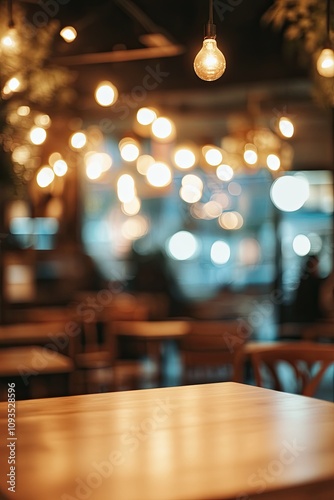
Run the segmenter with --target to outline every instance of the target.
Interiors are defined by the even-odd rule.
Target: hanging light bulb
[[[326,24],[327,32],[327,41],[326,45],[319,55],[317,62],[317,70],[320,75],[324,77],[329,78],[334,77],[334,51],[331,43],[330,30],[330,17],[331,11],[330,0],[327,0]]]
[[[8,30],[2,38],[0,42],[2,51],[10,55],[10,54],[17,53],[19,48],[19,40],[18,36],[17,31],[14,24],[12,12],[12,1],[8,0],[7,4],[8,12]]]
[[[279,132],[286,138],[291,138],[294,134],[294,126],[292,122],[289,118],[285,116],[281,116],[279,119],[278,124]]]
[[[60,31],[60,35],[67,43],[71,43],[75,40],[77,36],[77,32],[74,27],[70,26],[66,26]]]
[[[220,78],[226,70],[226,61],[222,52],[218,49],[216,39],[216,27],[213,23],[213,0],[210,0],[209,9],[209,21],[205,26],[205,34],[202,48],[194,59],[194,69],[197,76],[203,80],[208,81],[214,81]]]
[[[334,77],[334,51],[330,48],[324,48],[320,54],[320,55],[317,61],[317,70],[318,72],[321,76],[329,78]]]

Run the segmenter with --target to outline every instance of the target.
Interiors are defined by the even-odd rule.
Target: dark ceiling
[[[208,21],[209,0],[169,0],[164,2],[152,0],[21,0],[27,8],[28,19],[33,23],[37,13],[47,13],[46,4],[53,3],[54,14],[45,14],[49,19],[58,18],[61,27],[72,25],[77,29],[78,37],[72,44],[68,44],[59,37],[55,40],[52,61],[70,67],[76,75],[75,85],[78,97],[72,111],[86,120],[113,118],[116,114],[114,109],[107,110],[96,105],[93,94],[100,80],[111,80],[120,91],[120,103],[124,102],[138,85],[142,85],[149,69],[161,71],[163,75],[154,91],[147,92],[142,101],[138,98],[135,104],[139,107],[142,102],[151,106],[156,103],[179,123],[180,134],[187,135],[191,130],[194,137],[202,137],[205,133],[212,136],[216,130],[223,134],[229,121],[228,114],[236,110],[241,113],[249,112],[249,93],[260,93],[262,101],[266,101],[268,120],[289,101],[290,110],[297,120],[297,126],[303,134],[296,137],[300,168],[317,168],[331,165],[330,114],[318,109],[312,100],[311,81],[308,77],[308,69],[299,65],[297,53],[293,46],[284,42],[282,35],[263,22],[263,15],[274,2],[270,0],[214,0],[214,20],[217,26],[217,41],[227,60],[226,73],[217,82],[204,82],[195,75],[192,61],[202,45],[204,24]],[[115,52],[126,56],[132,50],[145,48],[142,36],[149,33],[159,33],[173,45],[183,48],[179,55],[172,57],[159,57],[132,61],[96,63],[98,57],[114,59]],[[90,56],[94,63],[86,64],[75,64],[83,61],[75,57],[87,54],[101,54]],[[127,120],[119,124],[120,129],[128,127]]]
[[[90,0],[52,0],[57,12],[55,16],[63,26],[71,23],[78,31],[78,37],[73,44],[67,44],[59,39],[55,45],[55,56],[66,56],[82,54],[107,52],[122,49],[136,49],[144,46],[139,39],[142,34],[158,31],[184,48],[183,53],[175,57],[126,62],[119,62],[78,66],[65,59],[60,60],[62,64],[69,64],[78,74],[78,85],[82,93],[90,92],[95,87],[97,79],[111,79],[121,89],[126,92],[130,91],[136,80],[143,78],[147,64],[153,65],[160,64],[161,70],[170,74],[161,84],[160,90],[171,89],[208,89],[208,84],[198,79],[194,73],[192,65],[194,57],[202,45],[203,25],[208,19],[208,0],[169,0],[164,2],[153,0]],[[219,81],[210,83],[210,89],[251,82],[284,79],[304,75],[305,71],[296,64],[295,54],[288,53],[283,47],[281,35],[262,22],[263,15],[273,2],[272,0],[214,0],[214,20],[217,26],[217,43],[227,58],[227,71]],[[34,17],[43,4],[48,2],[33,0],[26,0],[31,21],[38,18]]]

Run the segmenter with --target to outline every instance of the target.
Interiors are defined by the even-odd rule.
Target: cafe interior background
[[[157,296],[164,296],[161,316],[214,320],[243,318],[251,324],[253,338],[277,339],[285,325],[293,322],[292,305],[305,261],[310,254],[318,254],[321,278],[331,277],[333,262],[333,131],[334,79],[317,73],[317,60],[327,42],[328,21],[333,31],[334,11],[328,19],[327,1],[213,0],[213,16],[217,32],[217,45],[226,58],[226,72],[214,81],[204,80],[194,72],[194,60],[203,43],[203,26],[208,20],[209,2],[203,0],[156,2],[152,0],[76,1],[39,1],[29,0],[0,3],[1,167],[0,171],[1,275],[1,323],[20,321],[31,308],[54,310],[80,303],[80,293],[90,290],[98,308],[98,292],[106,289],[114,294],[146,294],[153,303]]]

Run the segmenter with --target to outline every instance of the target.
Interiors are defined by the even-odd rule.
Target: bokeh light
[[[181,260],[179,261],[187,260],[193,258],[196,254],[198,250],[198,244],[197,240],[193,234],[189,232],[185,231],[181,231],[176,233],[168,240],[167,245],[167,250],[170,256],[176,260]]]
[[[107,81],[102,81],[98,86],[95,92],[95,99],[98,104],[103,107],[108,107],[114,104],[116,101],[118,97],[118,93],[117,89],[111,82]]]
[[[214,264],[218,265],[222,265],[227,263],[229,261],[231,253],[230,248],[230,246],[225,242],[221,240],[217,241],[215,241],[211,247],[210,256],[211,256],[211,260]]]
[[[309,196],[309,184],[307,180],[304,176],[297,176],[286,175],[275,180],[271,187],[270,193],[271,199],[275,206],[279,209],[286,212],[292,212],[300,209],[306,202]]]
[[[81,149],[86,145],[87,141],[87,137],[85,133],[83,132],[75,132],[70,138],[70,144],[72,148],[77,149]]]
[[[231,180],[233,178],[234,172],[231,166],[227,164],[222,164],[218,166],[216,170],[216,174],[219,179],[226,182]]]
[[[273,171],[277,171],[280,167],[281,163],[280,159],[277,155],[273,154],[269,154],[267,157],[267,165],[269,169]]]
[[[61,159],[57,159],[53,165],[53,170],[55,174],[59,177],[60,177],[64,176],[67,172],[68,171],[68,167],[67,163],[63,160]]]
[[[190,149],[186,147],[180,147],[175,151],[174,156],[174,162],[177,167],[181,169],[187,169],[191,168],[195,165],[196,159],[194,152]]]
[[[68,43],[72,43],[76,38],[77,37],[77,33],[76,29],[72,26],[65,26],[60,32],[61,37]]]
[[[146,107],[145,107],[138,109],[137,116],[137,120],[139,124],[146,126],[152,124],[155,119],[156,121],[157,115],[154,109]]]
[[[222,162],[223,158],[222,152],[217,148],[210,148],[205,151],[204,156],[207,163],[212,166],[216,166],[217,167]]]
[[[146,176],[147,180],[149,184],[155,187],[164,187],[170,184],[172,180],[172,174],[171,170],[168,165],[162,162],[156,162],[148,168]]]
[[[142,175],[146,175],[149,168],[152,165],[156,162],[154,158],[150,155],[144,154],[146,155],[140,155],[137,160],[136,167],[138,172]]]
[[[223,212],[219,218],[219,224],[223,229],[230,230],[235,230],[240,229],[243,225],[243,220],[242,216],[238,212],[232,211],[228,212]]]
[[[240,241],[239,245],[238,254],[239,260],[242,265],[248,266],[252,266],[256,265],[260,261],[261,255],[261,250],[260,246],[258,242],[255,238],[245,238]]]
[[[294,126],[290,119],[284,116],[283,116],[279,118],[278,126],[279,130],[282,135],[286,138],[291,138],[294,134]]]
[[[292,244],[294,252],[299,256],[305,256],[310,252],[311,248],[311,244],[310,240],[307,236],[303,234],[300,234],[296,236],[295,237]]]
[[[156,119],[155,119],[152,124],[152,133],[155,138],[162,140],[172,140],[175,134],[175,127],[172,121],[169,119],[165,117],[160,117]]]
[[[37,183],[39,187],[44,188],[50,185],[53,181],[55,177],[55,175],[52,169],[48,166],[43,166],[39,171],[36,178]]]
[[[30,132],[30,141],[35,145],[40,145],[44,143],[46,139],[47,135],[46,131],[43,128],[39,127],[33,127]]]

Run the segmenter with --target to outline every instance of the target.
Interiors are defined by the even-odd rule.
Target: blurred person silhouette
[[[292,309],[293,315],[293,319],[298,322],[305,323],[311,323],[321,319],[324,315],[320,301],[320,292],[324,279],[319,276],[319,257],[312,253],[307,259],[302,269],[298,287],[297,288]]]
[[[186,306],[186,300],[174,276],[168,267],[165,255],[160,251],[155,252],[144,256],[139,254],[133,249],[130,259],[132,266],[132,277],[128,282],[129,291],[165,294],[168,298],[169,302],[169,307],[168,316],[180,316],[184,315],[184,309]]]

